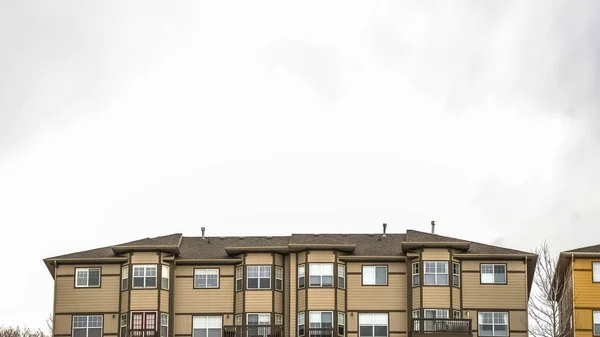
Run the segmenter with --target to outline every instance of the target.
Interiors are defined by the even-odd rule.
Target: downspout
[[[575,337],[576,333],[576,329],[575,308],[575,297],[574,290],[575,292],[574,275],[574,254],[572,254],[571,257],[571,276],[572,296],[572,305],[571,314],[573,318],[573,337]]]
[[[56,300],[57,280],[57,274],[58,264],[56,260],[54,262],[54,291],[52,320],[52,336],[55,336],[56,326]]]

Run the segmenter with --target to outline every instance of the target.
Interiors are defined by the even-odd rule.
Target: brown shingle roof
[[[567,251],[564,252],[567,253],[600,253],[600,245],[595,245],[591,246],[583,247]]]
[[[361,256],[403,256],[402,247],[402,243],[406,238],[406,234],[387,234],[385,238],[378,234],[320,234],[316,235],[312,234],[292,234],[289,244],[304,244],[308,245],[313,244],[346,244],[355,245],[355,249],[352,255]]]
[[[278,236],[274,237],[207,237],[203,239],[200,237],[183,237],[180,247],[180,258],[185,259],[209,259],[232,258],[226,252],[225,247],[272,247],[287,246],[289,241],[289,236]]]

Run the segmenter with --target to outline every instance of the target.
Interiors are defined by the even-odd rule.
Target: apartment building
[[[560,308],[561,320],[561,329],[567,334],[585,337],[600,336],[600,245],[596,245],[567,251],[560,253],[553,281],[554,287],[558,292],[556,299]]]
[[[527,333],[527,304],[537,257],[530,253],[412,230],[402,234],[386,234],[385,225],[381,234],[293,234],[289,236],[209,237],[191,237],[176,234],[146,239],[44,259],[46,265],[54,279],[54,337],[61,337],[362,337],[417,337],[434,334],[457,336],[502,336],[525,337]]]

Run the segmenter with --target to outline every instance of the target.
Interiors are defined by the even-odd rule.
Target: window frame
[[[122,313],[124,314],[120,314],[119,327],[119,336],[122,337],[127,337],[128,321],[128,317],[127,313]],[[124,332],[123,330],[124,328]]]
[[[449,278],[449,270],[448,261],[423,261],[423,285],[426,286],[448,286],[450,281]],[[434,263],[435,269],[434,267],[435,272],[433,273],[429,272],[428,274],[426,265],[429,263]],[[446,268],[445,267],[446,271],[445,273],[441,273],[437,271],[438,264],[445,264]],[[434,275],[435,283],[431,284],[426,283],[427,278],[425,277],[428,275]],[[439,283],[437,278],[441,275],[445,275],[446,277],[446,283]]]
[[[75,329],[85,329],[86,331],[86,337],[89,337],[89,330],[92,329],[100,329],[100,337],[104,335],[103,325],[104,321],[103,319],[104,319],[103,315],[73,315],[71,319],[71,328],[72,336],[74,337],[75,335]],[[75,327],[75,325],[76,317],[86,317],[86,326],[85,328],[81,327]],[[99,317],[100,319],[100,327],[90,327],[90,317]]]
[[[323,327],[323,323],[322,316],[323,318],[323,313],[327,313],[331,314],[331,330],[335,329],[334,318],[334,311],[330,310],[310,310],[309,312],[308,310],[309,316],[309,330],[312,329],[329,329],[329,327]],[[313,323],[310,319],[313,313],[315,313],[313,314],[319,313],[319,327],[312,328],[311,325]]]
[[[236,314],[234,317],[234,324],[235,326],[239,326],[243,325],[243,315],[241,314]]]
[[[485,337],[508,337],[510,334],[510,329],[509,312],[507,311],[479,311],[477,314],[477,324],[478,322],[477,328],[477,332],[478,336]],[[495,332],[495,326],[500,325],[502,324],[496,324],[494,321],[494,314],[500,314],[498,313],[504,314],[506,318],[506,334],[504,335],[497,335],[493,332]],[[491,313],[492,315],[492,334],[490,335],[481,335],[480,333],[482,329],[480,329],[481,324],[482,325],[491,325],[489,324],[482,324],[483,319],[482,321],[480,314],[481,315],[485,313]]]
[[[333,288],[334,286],[334,263],[332,262],[315,262],[311,263],[308,263],[309,269],[309,282],[308,287],[311,288]],[[322,269],[323,265],[330,265],[331,267],[331,275],[322,273]],[[318,264],[320,271],[321,272],[317,275],[313,275],[312,271],[310,273],[311,266],[317,266]],[[324,277],[328,277],[330,276],[331,278],[331,285],[323,285],[323,279]],[[313,285],[311,279],[313,277],[319,277],[319,285]]]
[[[169,290],[170,284],[170,266],[168,265],[163,264],[162,266],[161,264],[161,289],[165,290]],[[166,280],[166,288],[165,285],[165,278]],[[166,274],[165,272],[166,270]]]
[[[452,283],[453,287],[460,287],[461,285],[461,267],[459,262],[452,261]],[[457,281],[455,282],[455,276]],[[455,268],[455,267],[457,267],[456,271]]]
[[[121,267],[121,291],[124,291],[129,289],[129,265],[125,265]]]
[[[274,316],[274,325],[279,326],[283,326],[283,315],[281,314],[275,313]],[[279,325],[278,322],[278,321],[280,321]]]
[[[413,320],[413,331],[418,332],[420,332],[420,309],[414,309],[416,310],[412,310],[411,317]],[[417,319],[417,321],[414,321],[414,319]]]
[[[418,260],[417,262],[413,262],[411,267],[412,273],[412,287],[416,287],[420,286],[420,263]],[[415,275],[416,277],[416,283],[415,280]],[[416,268],[416,273],[415,271]]]
[[[252,312],[250,313],[246,313],[246,326],[264,326],[271,325],[271,313],[265,312]],[[257,315],[259,324],[253,325],[249,324],[249,316],[251,315]],[[260,318],[261,316],[266,317],[268,317],[268,323],[266,324],[260,324]]]
[[[283,291],[284,285],[284,271],[283,267],[279,266],[275,266],[275,290],[278,291]],[[278,281],[280,281],[279,288],[278,285]],[[280,278],[279,276],[278,274],[280,274]]]
[[[344,264],[338,263],[337,266],[337,287],[340,289],[345,289],[346,287],[346,272],[345,274],[346,269],[346,265]]]
[[[192,337],[196,337],[195,334],[195,330],[206,330],[206,336],[208,336],[208,330],[217,328],[211,327],[209,326],[208,321],[209,318],[219,318],[221,323],[219,328],[220,332],[220,336],[223,336],[223,328],[224,324],[223,315],[207,314],[205,315],[192,315]],[[196,328],[194,324],[195,317],[196,318],[207,318],[206,323],[207,321],[206,327],[203,328],[201,327]]]
[[[306,332],[305,312],[303,310],[302,312],[298,312],[297,317],[297,330],[298,336],[305,336]],[[300,323],[301,321],[302,323],[302,324]],[[302,334],[301,332],[302,330]]]
[[[161,313],[160,316],[160,322],[159,333],[159,337],[167,337],[169,336],[169,314],[167,313]],[[164,336],[162,334],[163,327],[166,327],[166,331]],[[166,324],[163,324],[163,319],[166,315]]]
[[[345,325],[345,312],[341,311],[338,311],[337,316],[338,314],[337,321],[337,332],[338,336],[344,336],[346,332]]]
[[[462,319],[462,314],[460,310],[453,310],[453,316],[452,314],[453,319]]]
[[[298,289],[304,289],[306,286],[306,264],[301,264],[299,265],[298,266],[298,278],[297,276],[298,282]],[[302,278],[302,282],[300,282],[301,280]]]
[[[372,328],[372,335],[366,337],[388,337],[389,335],[390,324],[389,317],[389,313],[385,312],[380,312],[378,313],[359,313],[358,316],[358,329],[357,333],[358,337],[362,337],[361,332],[361,326],[371,326]],[[375,315],[385,315],[386,319],[386,335],[384,336],[379,336],[375,334],[375,326],[380,326],[382,325],[377,325],[374,323],[375,319]],[[361,316],[372,315],[373,317],[373,323],[370,325],[365,324],[361,324]]]
[[[129,329],[133,331],[134,318],[133,320],[134,315],[141,314],[142,316],[142,329],[140,330],[148,330],[150,329],[146,329],[147,323],[147,316],[152,315],[154,318],[154,324],[153,331],[158,331],[160,324],[160,314],[158,311],[152,310],[148,311],[144,311],[136,310],[137,311],[132,311],[130,312],[129,323]],[[142,337],[142,335],[139,336]]]
[[[76,267],[74,276],[75,288],[101,288],[102,278],[102,268],[100,267]],[[98,270],[98,285],[89,285],[90,276],[89,278],[90,269],[91,270]],[[78,272],[81,271],[85,271],[86,273],[86,284],[84,285],[78,285]]]
[[[505,263],[481,263],[479,273],[480,271],[480,284],[483,285],[507,285],[508,283],[508,271],[507,264]],[[492,275],[493,275],[497,274],[495,272],[496,266],[500,266],[504,267],[504,282],[492,282],[484,282],[483,279],[483,266],[492,266]],[[486,273],[484,274],[488,274],[490,273]]]
[[[596,325],[598,325],[600,326],[600,310],[592,310],[592,332],[593,336],[600,336],[600,327],[599,328],[597,333],[596,331]],[[595,322],[595,314],[598,314],[599,318],[598,316],[599,320],[598,323]],[[571,317],[571,323],[572,321],[572,315]]]
[[[236,269],[235,274],[236,272],[236,282],[235,286],[236,288],[236,292],[242,291],[244,288],[244,267],[242,266],[237,266]]]
[[[600,283],[600,275],[599,275],[599,279],[595,279],[594,270],[595,266],[598,266],[599,270],[599,274],[600,273],[600,262],[592,262],[592,283]]]
[[[389,278],[388,265],[362,265],[361,272],[361,281],[363,286],[387,286],[389,282]],[[374,278],[374,283],[365,283],[365,269],[369,269],[367,268],[373,268],[374,274],[375,280]],[[385,275],[386,275],[384,284],[377,284],[377,269],[380,268],[385,268]]]
[[[132,279],[132,284],[131,289],[154,289],[158,287],[158,268],[157,264],[134,264],[133,267],[132,272],[133,270]],[[137,276],[137,278],[143,278],[144,282],[144,286],[135,286],[135,280],[136,278],[135,273],[135,269],[137,268],[143,268],[144,272],[144,276]],[[154,280],[155,278],[155,285],[153,286],[147,286],[146,284],[147,278],[148,278],[152,277],[147,275],[147,270],[151,268],[152,267],[154,267],[155,271]]]
[[[273,271],[272,269],[272,265],[246,265],[246,290],[269,290],[273,289],[274,285],[272,283],[272,276]],[[249,268],[253,268],[254,267],[258,267],[258,277],[250,277],[250,275]],[[270,287],[266,288],[261,287],[261,279],[268,279],[269,281],[269,286]],[[261,275],[262,268],[268,268],[269,272],[269,276],[267,277],[263,277],[259,276]],[[258,280],[257,287],[258,288],[250,287],[250,279],[256,279]]]
[[[219,289],[220,287],[220,268],[194,268],[193,287],[195,289]],[[203,287],[201,283],[198,287],[196,282],[197,274],[197,273],[201,271],[216,271],[216,278],[217,282],[216,286],[208,286],[208,277],[205,278],[205,283]],[[207,273],[205,276],[212,275]]]

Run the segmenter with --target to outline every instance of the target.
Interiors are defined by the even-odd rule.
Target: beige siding
[[[389,286],[361,286],[361,275],[348,275],[348,293],[347,297],[348,301],[348,310],[406,310],[406,275],[398,275],[400,274],[389,275]]]
[[[273,262],[273,258],[270,253],[249,253],[246,257],[246,264],[251,265],[271,265]]]
[[[337,310],[341,311],[345,311],[345,290],[339,289],[337,291]]]
[[[462,263],[462,271],[480,271],[480,264],[484,263],[499,264],[507,264],[507,271],[520,271],[525,272],[526,268],[524,261],[500,261],[467,260],[463,260]]]
[[[157,264],[159,259],[158,253],[154,252],[134,252],[132,256],[132,263],[135,264]]]
[[[305,289],[300,289],[302,290],[298,290],[298,309],[299,311],[303,311],[306,310],[305,303]]]
[[[224,315],[222,318],[223,325],[225,326],[229,326],[234,325],[234,316],[232,315]],[[228,316],[230,317],[227,317]]]
[[[119,293],[120,279],[117,275],[110,277],[103,277],[101,288],[74,288],[74,277],[56,277],[56,313],[73,312],[118,312],[119,304]]]
[[[193,289],[193,278],[177,278],[175,283],[174,296],[176,298],[175,305],[175,309],[176,313],[199,313],[204,312],[209,313],[213,312],[224,313],[228,313],[233,312],[233,307],[234,295],[233,291],[234,281],[232,277],[220,278],[220,288],[216,289]]]
[[[245,291],[246,301],[245,299],[246,312],[272,312],[272,291],[262,291]]]
[[[318,250],[320,251],[311,251],[308,255],[308,261],[311,262],[335,262],[335,255],[334,251],[322,251]]]
[[[421,291],[419,287],[415,287],[413,288],[412,289],[412,308],[415,309],[421,308],[420,301],[420,295]]]
[[[348,312],[346,313],[347,325],[347,331],[358,331],[358,313],[354,311],[354,315],[351,315],[350,312]]]
[[[175,269],[175,276],[189,276],[194,275],[194,268],[198,268],[202,266],[184,265],[177,265]]]
[[[174,318],[174,323],[175,327],[174,332],[177,335],[191,335],[192,331],[191,332],[192,326],[192,315],[175,315]]]
[[[450,257],[448,249],[432,248],[427,248],[423,250],[422,255],[422,260],[442,260],[440,261],[446,260],[446,261],[450,259]]]
[[[284,265],[283,260],[283,255],[279,254],[275,254],[275,264],[279,266],[283,266]]]
[[[357,273],[357,272],[360,273],[362,272],[362,263],[356,262],[348,262],[346,265],[347,270],[346,270],[348,274],[348,272]]]
[[[290,309],[285,311],[290,315],[285,315],[286,319],[289,319],[289,325],[288,323],[290,337],[296,337],[296,324],[297,318],[296,305],[297,283],[297,278],[296,253],[291,253],[288,260],[289,262],[290,273],[289,292],[290,292],[289,301],[286,301],[286,307]]]
[[[444,286],[425,286],[422,288],[423,296],[423,308],[450,308],[450,287]]]
[[[161,298],[160,302],[161,306],[160,310],[163,312],[169,312],[169,292],[166,290],[161,290]]]
[[[274,301],[275,307],[274,311],[278,313],[283,313],[283,292],[275,291],[274,294],[275,298]]]
[[[525,308],[527,304],[527,299],[524,292],[526,285],[525,273],[508,273],[508,285],[500,285],[480,284],[480,273],[463,273],[463,308],[505,308],[509,309],[518,308]]]
[[[408,335],[405,333],[390,333],[390,337],[405,337]]]
[[[131,299],[130,310],[157,310],[158,304],[158,290],[154,289],[150,290],[131,290],[131,296],[130,301]]]
[[[390,331],[407,331],[407,317],[406,312],[390,312],[389,315],[389,323],[388,321]]]
[[[335,294],[333,288],[326,289],[312,288],[308,288],[308,310],[333,310],[335,305]],[[309,255],[309,260],[312,253],[312,251]]]
[[[525,311],[510,311],[509,314],[510,330],[524,331],[528,329],[528,321],[527,312]]]
[[[129,307],[128,306],[129,295],[129,291],[122,291],[120,297],[121,295],[121,312],[125,312],[128,311]]]
[[[383,265],[388,266],[388,272],[395,273],[407,273],[406,264],[403,262],[379,263],[374,262],[368,263],[370,262],[348,262],[347,265],[347,272],[358,273],[362,273],[362,266]]]
[[[113,319],[113,314],[104,314],[103,319],[103,327],[104,329],[103,334],[114,334],[118,333],[119,325],[119,315],[115,315]]]
[[[72,329],[71,315],[55,315],[54,322],[54,333],[57,334],[71,334],[72,332],[71,327]]]
[[[389,272],[402,272],[406,273],[407,271],[406,263],[404,262],[390,262],[392,263],[388,263],[388,266]]]
[[[453,287],[452,292],[452,305],[454,309],[459,310],[460,308],[461,301],[460,294],[460,289],[455,287]]]
[[[236,292],[235,299],[236,302],[235,307],[235,312],[238,313],[242,313],[243,311],[243,292],[239,291],[241,292]]]
[[[235,273],[235,266],[231,265],[178,265],[175,270],[175,276],[194,276],[194,269],[199,269],[203,268],[208,269],[219,269],[219,273],[220,277],[229,276],[233,276]]]
[[[304,252],[299,252],[298,255],[298,264],[302,264],[306,262],[306,252],[302,251]]]
[[[57,275],[75,275],[75,268],[101,267],[102,271],[102,275],[109,274],[120,274],[121,264],[106,264],[98,265],[100,264],[82,265],[67,265],[59,264],[59,268],[57,270]]]

